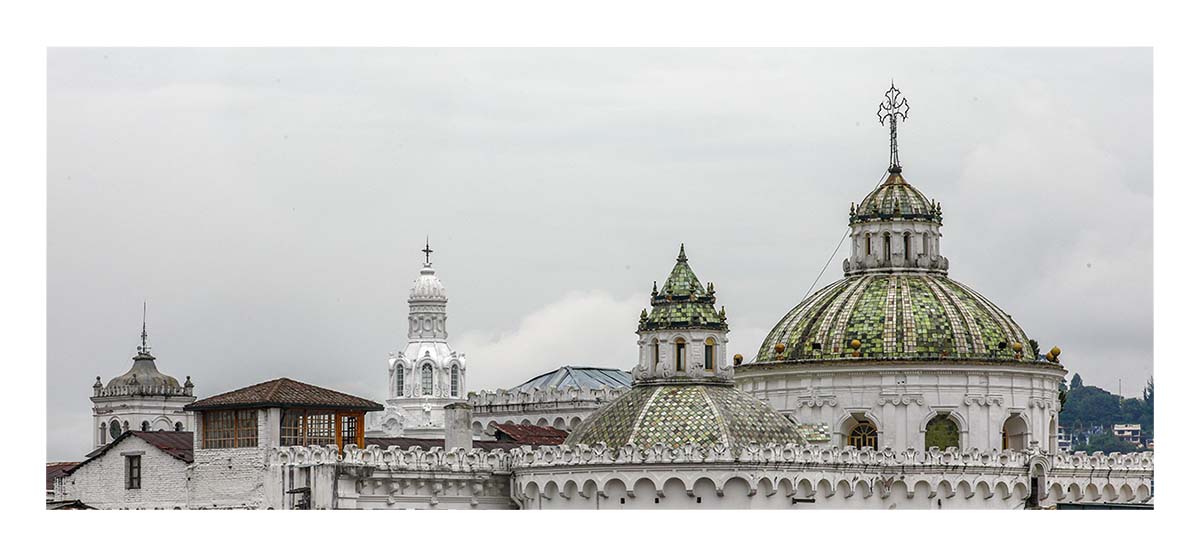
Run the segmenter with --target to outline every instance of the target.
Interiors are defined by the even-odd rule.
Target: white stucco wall
[[[77,499],[90,506],[102,509],[180,509],[188,507],[187,482],[188,464],[164,452],[135,436],[128,436],[117,445],[99,457],[78,468],[71,474],[61,479],[61,492],[57,498],[64,500]],[[125,455],[141,455],[141,489],[126,489]]]

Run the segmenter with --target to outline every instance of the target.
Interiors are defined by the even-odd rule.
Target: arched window
[[[922,236],[922,253],[929,257],[930,255],[930,241],[928,233],[923,233]]]
[[[877,449],[877,429],[870,422],[860,421],[851,429],[847,439],[847,446],[859,448],[866,448]]]
[[[866,232],[865,237],[865,251],[866,255],[871,255],[872,251],[871,244],[871,234]]]
[[[906,232],[903,237],[903,248],[905,262],[911,260],[911,238],[910,234]]]
[[[705,342],[704,354],[705,360],[705,370],[711,372],[715,370],[715,342],[713,338],[707,338]]]
[[[117,421],[112,421],[109,426],[110,440],[114,440],[121,435],[121,424]]]
[[[957,423],[946,414],[939,414],[930,420],[926,426],[925,439],[925,447],[927,450],[933,447],[937,447],[943,450],[950,447],[960,447],[960,431]]]
[[[428,396],[433,394],[433,373],[432,364],[427,363],[422,366],[422,395]]]
[[[150,429],[150,425],[147,421],[143,421],[140,426],[140,430],[144,432],[149,431]]]
[[[405,370],[403,366],[398,366],[395,368],[396,380],[396,396],[399,397],[404,395],[404,380]]]
[[[176,422],[174,426],[174,430],[177,432],[182,432],[184,427],[183,423],[181,422]]]
[[[459,392],[460,384],[459,371],[457,366],[452,366],[450,378],[450,393],[451,397],[459,397]]]
[[[884,256],[883,254],[885,260],[890,260],[892,252],[891,249],[891,237],[890,233],[884,233],[883,240],[884,252]]]
[[[653,368],[657,369],[660,359],[660,345],[659,341],[655,338],[653,346]]]
[[[1024,450],[1026,447],[1026,439],[1029,432],[1024,420],[1019,415],[1012,415],[1004,422],[1002,430],[1002,449],[1019,450]]]
[[[677,372],[681,372],[685,370],[685,360],[686,344],[684,339],[680,338],[676,340],[675,348],[675,369]]]

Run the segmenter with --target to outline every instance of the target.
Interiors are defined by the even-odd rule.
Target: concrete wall
[[[118,445],[101,456],[76,469],[72,474],[63,478],[58,499],[77,499],[90,506],[102,509],[182,509],[188,507],[187,478],[189,464],[165,453],[136,436],[129,436]],[[141,489],[125,489],[125,455],[141,455]]]

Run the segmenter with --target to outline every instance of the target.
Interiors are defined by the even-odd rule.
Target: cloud
[[[644,306],[645,296],[636,295],[622,300],[605,291],[571,292],[523,317],[511,329],[495,331],[470,330],[451,340],[452,347],[468,356],[469,388],[475,390],[513,387],[532,377],[565,365],[598,366],[629,370],[637,363],[636,328],[638,314]]]

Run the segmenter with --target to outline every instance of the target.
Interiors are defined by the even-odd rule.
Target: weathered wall
[[[127,436],[120,444],[62,479],[57,498],[66,500],[77,499],[90,506],[102,509],[181,509],[187,507],[187,493],[186,489],[188,464],[165,453],[136,436]],[[141,454],[142,478],[140,489],[125,489],[125,455]]]

